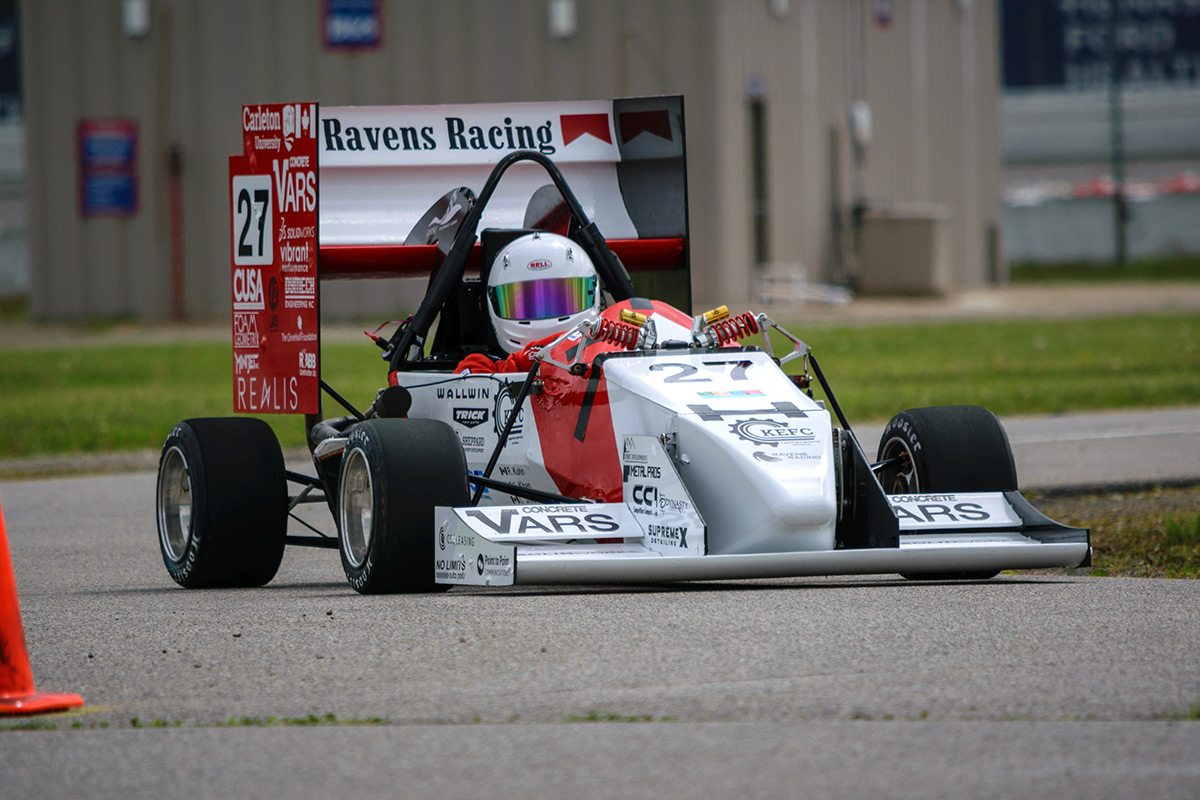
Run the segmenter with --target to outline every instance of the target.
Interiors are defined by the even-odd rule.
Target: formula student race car
[[[887,426],[873,460],[857,441],[813,352],[761,312],[730,315],[724,309],[693,315],[640,289],[642,278],[687,305],[681,97],[578,104],[318,110],[315,105],[247,107],[243,119],[248,155],[230,160],[233,225],[235,405],[240,410],[307,412],[313,475],[288,470],[273,430],[263,420],[243,417],[181,421],[168,435],[162,451],[156,497],[160,549],[170,576],[183,586],[259,586],[274,578],[286,546],[337,547],[348,582],[359,592],[439,591],[458,585],[654,582],[899,572],[909,578],[989,578],[1004,569],[1072,567],[1090,562],[1089,532],[1049,521],[1020,494],[1009,442],[990,412],[971,406],[919,408],[897,414]],[[477,352],[501,357],[483,289],[497,256],[530,230],[565,232],[593,262],[609,303],[599,317],[582,321],[533,350],[527,372],[455,373],[460,360]],[[325,272],[432,274],[416,312],[387,336],[374,338],[388,364],[388,386],[362,412],[313,374],[315,320],[271,318],[282,310],[309,309],[318,252]],[[448,174],[451,187],[414,222],[402,226],[403,239],[339,238],[357,203],[363,220],[389,202],[381,193],[366,199],[338,182],[381,179],[357,163],[337,160],[350,131],[375,130],[374,140],[426,144],[443,166],[394,164],[383,152],[386,168]],[[300,503],[327,503],[338,536],[288,534],[289,520]],[[522,143],[525,127],[534,148],[501,153],[456,153],[465,132],[479,131],[478,143]],[[333,419],[318,413],[305,383],[316,384],[347,410]],[[517,207],[518,225],[479,228],[492,204]],[[601,156],[572,158],[571,144],[596,138]],[[297,166],[312,171],[320,164],[320,192],[308,176],[279,180]],[[503,195],[498,188],[511,169],[520,191]],[[477,192],[453,178],[485,179]],[[440,119],[459,139],[439,140]],[[600,235],[599,217],[621,234]],[[572,187],[585,185],[589,211]],[[459,169],[473,158],[474,178]]]

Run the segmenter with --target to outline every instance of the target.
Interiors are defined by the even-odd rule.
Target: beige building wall
[[[437,103],[601,98],[668,93],[685,95],[693,289],[698,304],[747,302],[755,279],[749,108],[752,95],[760,95],[767,117],[769,261],[804,265],[817,280],[841,279],[849,235],[834,228],[835,211],[847,222],[856,186],[874,209],[915,202],[940,204],[950,211],[946,228],[955,286],[976,286],[988,279],[988,236],[1001,220],[996,0],[893,0],[890,25],[880,26],[874,0],[576,0],[577,33],[557,40],[548,32],[548,0],[385,0],[383,46],[370,53],[325,52],[319,30],[321,0],[149,0],[152,21],[146,36],[130,37],[122,29],[123,0],[41,0],[22,4],[26,88],[32,305],[39,319],[123,315],[164,319],[171,311],[168,151],[180,152],[187,316],[216,319],[229,314],[227,157],[240,152],[240,105],[313,99],[327,105]],[[131,219],[83,219],[78,212],[76,125],[92,117],[132,117],[140,127],[140,211]],[[420,294],[412,282],[326,283],[322,307],[333,316],[384,314]],[[846,111],[855,99],[866,99],[873,112],[873,137],[860,174],[855,171],[847,134]]]

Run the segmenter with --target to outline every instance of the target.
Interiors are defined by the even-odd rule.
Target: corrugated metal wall
[[[805,264],[816,278],[833,275],[838,244],[832,224],[835,189],[843,212],[852,200],[853,181],[845,121],[848,104],[862,94],[874,111],[874,135],[861,182],[872,205],[931,200],[953,209],[950,228],[956,283],[975,286],[985,278],[986,227],[998,224],[1000,199],[995,0],[895,0],[887,28],[876,22],[877,3],[861,0],[577,0],[578,34],[562,41],[548,36],[547,0],[393,0],[385,2],[383,47],[370,53],[327,53],[320,44],[320,0],[153,0],[149,35],[133,38],[122,33],[122,0],[40,0],[22,5],[28,133],[29,209],[34,314],[46,318],[98,315],[167,316],[171,310],[169,193],[166,160],[171,145],[182,153],[187,315],[197,318],[227,315],[229,226],[226,158],[240,151],[240,105],[310,99],[329,105],[431,103],[597,98],[681,92],[686,98],[694,296],[698,301],[745,302],[754,280],[748,113],[750,93],[761,90],[767,119],[770,260]],[[140,125],[140,211],[130,219],[83,219],[78,212],[77,123],[91,117],[131,117]],[[395,310],[414,288],[328,283],[323,308],[335,315]]]

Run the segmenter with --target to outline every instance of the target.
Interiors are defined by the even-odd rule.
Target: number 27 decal
[[[663,379],[663,383],[685,383],[712,382],[712,377],[692,377],[699,374],[700,370],[691,364],[679,362],[662,362],[649,365],[649,370],[653,372],[668,370],[678,370],[666,375]],[[705,361],[700,363],[705,367],[722,369],[729,367],[728,376],[730,380],[739,381],[748,380],[746,373],[752,362],[748,360],[738,360],[736,361]]]
[[[239,265],[271,265],[274,260],[274,237],[271,180],[269,175],[234,176],[232,180],[234,237],[234,264]]]

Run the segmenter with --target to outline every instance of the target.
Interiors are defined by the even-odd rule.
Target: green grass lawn
[[[1014,283],[1120,282],[1193,281],[1200,280],[1200,254],[1174,254],[1134,259],[1123,265],[1109,262],[1074,261],[1052,262],[1017,262],[1009,265],[1009,278]]]
[[[1000,415],[1138,407],[1157,407],[1200,403],[1200,319],[1180,315],[1078,320],[958,323],[806,329],[800,324],[784,324],[811,345],[852,423],[886,419],[899,410],[916,406],[969,403],[987,406]],[[232,414],[231,349],[228,343],[171,344],[0,351],[0,458],[131,449],[157,449],[172,425],[180,419],[199,416],[224,416]],[[363,409],[386,382],[386,366],[377,349],[365,341],[361,344],[330,343],[322,347],[323,379]],[[269,417],[285,447],[303,445],[302,420],[296,416]],[[326,398],[326,415],[342,413]]]

